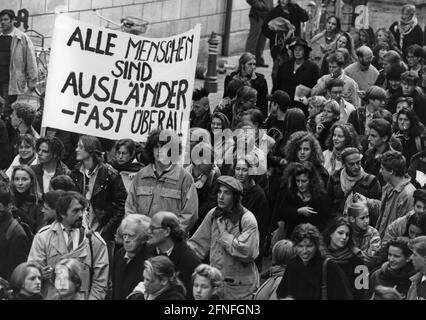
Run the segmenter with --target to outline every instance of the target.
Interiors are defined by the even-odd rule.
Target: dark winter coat
[[[115,255],[112,271],[112,286],[113,284],[112,299],[115,300],[124,300],[133,290],[137,286],[139,282],[143,281],[143,274],[144,264],[145,260],[149,258],[149,255],[145,244],[143,244],[138,252],[132,260],[127,264],[124,258],[126,252],[124,248],[120,248]]]
[[[257,184],[254,184],[245,188],[244,188],[242,200],[242,205],[254,214],[256,218],[258,225],[259,231],[261,236],[266,233],[266,223],[268,220],[269,206],[267,198],[266,198],[264,190]]]
[[[182,241],[175,243],[174,247],[169,257],[170,260],[174,263],[176,272],[178,272],[178,277],[186,287],[187,294],[187,298],[192,298],[192,274],[194,270],[201,262],[201,261],[196,254],[187,244],[185,240]],[[155,247],[152,246],[149,248],[151,256],[156,256],[158,255],[157,251]]]
[[[406,49],[410,46],[414,44],[418,44],[421,47],[423,47],[423,32],[420,26],[416,25],[411,32],[404,36],[404,38],[402,44],[402,48],[400,48],[404,56],[406,55]],[[397,44],[399,45],[400,43],[400,32],[398,26],[398,22],[396,21],[391,25],[389,29],[395,38]]]
[[[25,232],[17,222],[12,225],[13,218],[9,212],[0,218],[0,251],[1,255],[0,264],[0,277],[8,281],[9,281],[12,273],[16,266],[25,261],[26,263],[30,247],[30,244]]]
[[[291,297],[296,300],[322,300],[322,271],[324,259],[318,253],[305,265],[298,256],[290,260],[288,264],[282,280],[277,289],[277,297],[282,298]],[[348,283],[342,270],[335,261],[329,260],[327,263],[327,286],[328,300],[351,300],[352,298]]]
[[[286,192],[283,196],[281,202],[279,197],[276,202],[273,215],[275,219],[274,226],[279,221],[285,221],[288,227],[288,234],[290,235],[295,227],[299,224],[304,223],[310,223],[322,230],[331,218],[331,204],[330,200],[325,192],[321,192],[317,195],[313,195],[310,201],[304,203],[299,196],[295,195],[291,192]],[[298,209],[306,206],[312,207],[318,213],[307,217],[298,213]]]
[[[303,85],[312,89],[317,82],[320,76],[320,72],[318,66],[314,63],[306,59],[303,64],[297,69],[296,73],[293,72],[294,68],[294,60],[289,61],[285,62],[280,66],[272,91],[281,90],[287,92],[291,100],[294,101],[295,90],[298,85]]]
[[[107,241],[113,240],[117,229],[121,222],[124,215],[124,207],[127,196],[127,193],[121,177],[116,170],[111,167],[104,164],[100,164],[94,185],[91,200],[91,205],[100,225],[103,230],[101,236]],[[80,170],[81,164],[78,164],[71,173],[71,177],[75,184],[78,192],[85,194],[85,178]]]
[[[390,287],[396,287],[397,291],[405,297],[411,284],[410,277],[414,275],[415,273],[414,269],[411,263],[408,263],[406,266],[399,270],[393,270],[389,268],[389,262],[385,262],[382,266],[371,274],[369,283],[368,298],[372,296],[375,288],[379,285]]]

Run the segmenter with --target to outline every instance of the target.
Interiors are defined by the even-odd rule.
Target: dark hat
[[[426,203],[426,190],[422,189],[419,189],[415,190],[413,194],[413,198],[416,200],[419,200],[425,203]]]
[[[308,51],[311,51],[312,49],[308,44],[306,40],[302,39],[297,37],[288,45],[289,49],[293,50],[294,47],[298,45],[301,46],[305,47]]]
[[[274,93],[267,96],[267,99],[271,101],[275,102],[279,105],[287,108],[289,107],[291,102],[290,99],[289,95],[284,91],[280,90],[276,90]]]
[[[225,186],[233,191],[234,191],[240,194],[243,194],[243,186],[241,182],[235,178],[230,176],[221,176],[217,179],[217,183],[218,183]]]

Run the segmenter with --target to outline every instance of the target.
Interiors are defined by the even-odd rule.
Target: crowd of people
[[[340,20],[335,16],[328,17],[326,28],[307,40],[301,37],[299,24],[307,19],[307,12],[294,2],[282,0],[269,12],[262,7],[263,24],[259,27],[270,40],[276,69],[272,74],[273,89],[269,91],[265,75],[256,72],[256,66],[265,64],[249,51],[240,56],[238,69],[226,77],[224,97],[218,106],[210,106],[209,93],[206,89],[194,89],[188,142],[172,132],[159,128],[150,132],[146,142],[141,143],[128,139],[116,141],[49,128],[40,138],[40,111],[17,99],[21,91],[34,90],[33,47],[28,37],[13,26],[14,11],[0,11],[0,86],[1,90],[0,151],[0,289],[1,299],[30,300],[155,300],[348,299],[402,299],[426,299],[426,78],[423,68],[425,56],[413,5],[403,6],[401,19],[389,28],[358,34],[358,38],[340,30]],[[284,38],[276,49],[276,25],[267,23],[278,16],[288,20],[289,31],[278,35]],[[169,144],[181,147],[185,142],[187,147],[177,163],[170,156]]]

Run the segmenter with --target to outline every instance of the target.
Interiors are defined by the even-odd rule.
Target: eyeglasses
[[[160,227],[149,226],[149,229],[152,233],[152,231],[160,229],[164,229],[164,228],[160,226]]]

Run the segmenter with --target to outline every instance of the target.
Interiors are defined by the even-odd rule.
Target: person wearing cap
[[[120,175],[112,166],[105,164],[103,160],[101,143],[96,137],[84,135],[79,138],[76,150],[76,158],[79,162],[72,171],[70,175],[76,186],[77,191],[90,201],[90,206],[89,213],[86,220],[87,226],[94,231],[98,231],[104,239],[111,245],[116,231],[119,226],[124,215],[124,207],[127,194],[124,184]]]
[[[307,111],[307,107],[299,101],[295,100],[296,87],[302,85],[310,89],[312,89],[317,82],[320,76],[320,72],[318,67],[316,64],[309,60],[309,54],[311,49],[305,39],[296,38],[288,45],[293,54],[293,58],[285,62],[279,67],[276,79],[272,91],[281,90],[285,91],[289,96],[294,107],[295,106],[302,107],[302,110]]]
[[[355,194],[361,194],[367,198],[381,200],[381,187],[377,178],[373,175],[365,172],[361,164],[362,154],[357,148],[349,147],[342,150],[341,155],[341,160],[344,167],[336,171],[330,178],[328,186],[328,193],[329,197],[332,201],[332,210],[335,215],[340,215],[347,211],[347,207]]]
[[[391,112],[393,114],[397,112],[396,110],[399,98],[405,98],[402,93],[401,80],[401,74],[405,71],[399,66],[392,66],[387,74],[387,79],[389,84],[386,92],[387,98],[385,103],[384,108]],[[412,101],[411,103],[411,109],[412,107]]]
[[[379,71],[371,64],[374,56],[372,50],[367,46],[361,46],[356,50],[356,54],[359,60],[355,62],[346,67],[344,70],[346,74],[357,82],[360,90],[365,91],[371,86],[375,84],[376,81],[379,74]]]
[[[257,289],[259,284],[259,274],[255,262],[259,254],[259,234],[258,225],[254,214],[242,206],[241,201],[243,193],[243,186],[239,180],[230,176],[222,176],[217,179],[219,186],[217,194],[218,205],[209,212],[193,236],[189,239],[188,244],[197,254],[201,260],[209,257],[210,265],[219,269],[224,277],[224,299],[237,300],[249,300]]]
[[[285,119],[287,111],[291,104],[290,98],[288,94],[284,91],[280,90],[276,90],[273,94],[268,95],[267,98],[270,102],[270,112],[268,117],[265,122],[265,126],[268,135],[276,141],[281,137],[282,137],[285,131]]]
[[[410,249],[412,250],[411,260],[415,269],[418,272],[410,278],[411,282],[411,285],[407,293],[407,300],[426,300],[426,236],[421,236],[414,239],[409,242]]]
[[[388,226],[382,241],[388,241],[393,238],[400,237],[414,238],[412,236],[421,234],[422,230],[416,225],[420,221],[420,217],[425,216],[426,218],[426,190],[422,189],[418,189],[414,191],[413,196],[414,202],[413,209],[405,215],[397,219]]]

